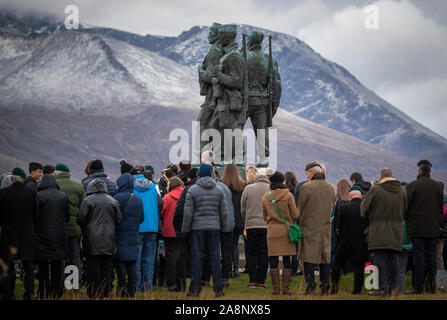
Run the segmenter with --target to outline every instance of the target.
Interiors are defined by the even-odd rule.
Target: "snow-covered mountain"
[[[169,122],[169,115],[189,114],[181,119],[195,119],[203,99],[199,94],[196,65],[201,62],[209,49],[207,41],[208,27],[194,27],[177,37],[143,36],[112,29],[81,26],[79,30],[66,30],[60,22],[42,17],[32,18],[28,15],[19,16],[0,11],[0,105],[8,109],[31,113],[49,111],[82,117],[89,116],[127,117],[157,110],[158,116]],[[263,30],[266,36],[273,34],[273,52],[279,64],[283,86],[282,111],[274,123],[283,133],[279,142],[288,146],[280,156],[285,168],[301,167],[306,162],[316,158],[334,163],[341,176],[355,167],[368,171],[371,175],[388,162],[405,167],[404,173],[408,175],[413,159],[428,158],[439,168],[447,168],[447,140],[433,133],[395,108],[366,88],[345,69],[325,59],[300,40],[284,34]],[[166,142],[167,137],[162,138],[158,129],[146,121],[147,129],[155,145]],[[242,32],[248,32],[252,26],[239,26],[239,42]],[[349,162],[343,165],[343,154]],[[81,134],[77,139],[89,139]],[[166,152],[165,148],[160,146],[159,151]],[[2,154],[6,144],[2,144]]]

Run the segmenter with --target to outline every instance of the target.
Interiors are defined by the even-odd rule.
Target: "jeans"
[[[89,297],[93,298],[96,297],[108,297],[111,287],[111,275],[113,267],[113,255],[91,255],[87,257],[87,264],[89,284],[87,290]]]
[[[239,229],[235,229],[233,232],[233,252],[232,261],[233,269],[234,271],[238,271],[239,267],[239,254],[240,256],[239,250],[239,246],[238,246],[240,235],[242,234],[243,230]]]
[[[117,265],[118,287],[118,292],[122,292],[124,295],[128,295],[131,297],[135,296],[137,279],[136,272],[136,261],[118,261]],[[126,282],[126,274],[127,276],[127,285]]]
[[[413,264],[415,277],[413,290],[415,291],[422,292],[426,279],[428,282],[429,292],[433,293],[436,289],[436,283],[437,263],[436,259],[437,243],[438,239],[432,238],[412,238],[413,250]]]
[[[213,278],[213,288],[215,293],[221,292],[223,288],[223,284],[221,276],[219,253],[220,249],[220,231],[216,230],[210,231],[199,231],[193,230],[191,233],[191,280],[189,290],[189,292],[195,295],[199,294],[201,290],[201,282],[202,264],[203,256],[208,256],[211,271]]]
[[[154,267],[156,250],[157,242],[157,233],[151,232],[146,232],[142,233],[139,233],[138,246],[138,255],[136,263],[137,283],[137,290],[141,292],[145,289],[147,291],[151,291],[152,287],[154,272]]]
[[[312,290],[314,289],[315,285],[315,281],[314,272],[317,265],[318,264],[314,264],[305,262],[303,263],[304,267],[304,274],[307,285],[307,289],[311,291]],[[320,288],[323,289],[329,288],[330,266],[330,264],[319,264],[320,272]]]
[[[62,296],[62,267],[63,265],[62,260],[51,260],[50,262],[47,260],[38,260],[37,263],[39,270],[39,274],[38,295],[40,299],[54,298]],[[51,267],[51,273],[49,267]]]
[[[247,247],[246,249],[248,257],[249,275],[249,283],[255,283],[264,284],[266,278],[268,266],[268,259],[267,236],[267,228],[255,228],[253,229],[247,229]]]
[[[221,271],[221,275],[223,279],[227,280],[230,278],[232,269],[232,264],[233,246],[232,248],[233,240],[233,232],[229,232],[225,233],[221,232],[220,239],[221,266],[222,270]],[[210,264],[209,259],[207,255],[203,256],[204,262],[202,272],[202,281],[209,281],[211,276]]]
[[[403,292],[404,288],[404,284],[407,267],[408,261],[408,253],[404,252],[400,252],[398,256],[399,262],[399,279],[398,284],[399,292]]]
[[[380,290],[384,292],[384,294],[390,294],[392,290],[399,288],[399,256],[401,252],[392,250],[385,249],[383,250],[373,250],[374,255],[373,260],[374,265],[378,268],[379,276],[379,286]]]
[[[270,263],[270,267],[271,269],[275,269],[278,268],[279,262],[279,256],[271,256],[270,258],[269,256]],[[291,256],[283,256],[283,265],[284,269],[290,269],[291,267]]]

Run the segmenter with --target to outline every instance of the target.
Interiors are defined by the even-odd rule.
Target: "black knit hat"
[[[131,172],[129,171],[134,167],[125,161],[127,160],[122,159],[121,158],[120,163],[121,169],[120,167],[121,174],[127,173]]]
[[[277,171],[269,178],[269,179],[272,184],[275,183],[284,183],[285,177],[281,172]]]
[[[89,168],[89,172],[97,171],[102,170],[104,170],[103,163],[101,160],[96,160],[92,162]]]
[[[188,172],[188,178],[192,179],[198,177],[198,168],[194,167],[195,168],[191,168]]]
[[[427,160],[420,160],[417,165],[418,167],[422,165],[427,165],[431,167],[432,167],[432,164]]]

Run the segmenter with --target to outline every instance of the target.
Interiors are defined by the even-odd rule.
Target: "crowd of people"
[[[446,213],[446,197],[443,193],[443,184],[430,178],[432,164],[422,159],[417,165],[417,179],[410,183],[397,180],[389,168],[381,169],[378,180],[366,182],[360,173],[354,172],[349,179],[340,179],[335,187],[326,180],[326,166],[314,160],[304,167],[308,179],[299,183],[293,171],[282,173],[268,168],[246,167],[244,176],[235,164],[227,164],[220,175],[213,160],[213,151],[202,153],[200,167],[192,167],[188,161],[167,165],[158,181],[152,166],[132,165],[124,160],[120,160],[121,174],[115,182],[105,173],[102,161],[98,159],[89,160],[85,170],[86,176],[80,183],[73,180],[68,167],[60,162],[55,166],[29,163],[29,176],[18,166],[2,177],[0,195],[0,299],[5,300],[15,299],[14,292],[18,269],[23,273],[24,299],[60,298],[64,293],[64,269],[71,264],[78,268],[81,284],[87,288],[87,299],[108,299],[112,290],[119,296],[135,297],[137,292],[150,292],[154,285],[166,287],[170,292],[184,292],[187,296],[198,297],[203,286],[210,286],[210,279],[216,297],[224,296],[224,288],[230,286],[230,278],[239,277],[239,239],[244,238],[245,271],[248,275],[247,287],[266,289],[266,277],[270,275],[273,295],[289,295],[293,293],[290,287],[292,277],[303,274],[306,282],[305,295],[317,294],[315,275],[319,275],[319,293],[323,295],[338,294],[342,274],[354,273],[353,294],[360,294],[363,290],[365,265],[373,264],[379,271],[379,289],[368,293],[384,296],[402,294],[436,293],[436,273],[445,266],[444,240],[447,236]],[[288,227],[295,223],[301,227],[302,241],[294,242],[290,240]],[[404,278],[408,270],[412,270],[412,290],[404,293]],[[37,276],[38,282],[37,294],[34,296],[34,280]],[[188,289],[186,278],[191,278]]]

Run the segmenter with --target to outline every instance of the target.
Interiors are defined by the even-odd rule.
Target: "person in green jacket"
[[[69,198],[70,212],[70,219],[66,226],[67,246],[68,250],[67,254],[68,258],[67,265],[77,265],[80,276],[82,274],[81,265],[81,256],[80,247],[81,229],[77,222],[80,206],[85,197],[84,189],[81,184],[71,179],[70,170],[65,164],[59,163],[56,166],[56,180],[61,191],[65,193]]]

